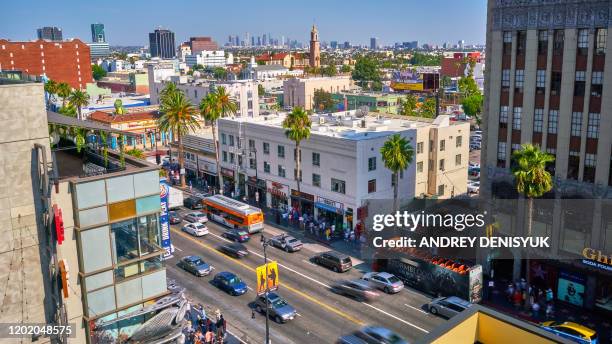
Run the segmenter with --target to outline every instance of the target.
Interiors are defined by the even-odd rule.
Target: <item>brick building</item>
[[[69,41],[56,42],[52,42],[40,40],[34,41],[9,41],[5,39],[0,39],[0,70],[21,70],[30,75],[44,75],[53,80],[60,82],[67,82],[71,87],[79,89],[84,89],[87,83],[93,82],[92,72],[90,62],[90,49],[88,45],[77,39],[73,39]]]
[[[211,37],[191,37],[189,43],[191,50],[191,54],[195,55],[203,51],[214,51],[218,50],[218,44],[214,41],[213,41]]]

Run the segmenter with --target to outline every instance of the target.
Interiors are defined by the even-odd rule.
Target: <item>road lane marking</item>
[[[184,251],[176,246],[174,246],[174,250],[175,249],[179,251],[182,252]]]
[[[402,319],[396,316],[376,307],[367,303],[363,302],[360,302],[363,304],[382,313],[399,321],[405,324],[415,328],[425,333],[429,333],[430,332],[420,327]]]
[[[363,321],[359,320],[352,316],[334,307],[328,305],[286,284],[282,284],[284,288],[322,307],[360,326],[364,326],[365,324]],[[234,258],[228,256],[220,252],[214,248],[179,231],[173,228],[172,231],[186,239],[191,241],[233,262],[252,272],[256,272],[256,270],[250,266]]]
[[[424,311],[423,310],[412,306],[408,304],[406,304],[404,305],[410,308],[425,314],[429,315],[429,313]]]
[[[241,343],[244,344],[248,344],[248,343],[241,339],[235,334],[228,330],[227,329],[227,333],[228,333],[233,336],[233,337]]]
[[[315,264],[310,261],[303,259],[302,262],[306,263],[313,266],[319,266]]]

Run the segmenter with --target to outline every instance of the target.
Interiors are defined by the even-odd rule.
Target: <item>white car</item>
[[[185,215],[184,218],[185,221],[193,223],[204,223],[208,222],[208,218],[207,217],[204,213],[197,211],[195,212],[191,212]]]
[[[196,222],[194,223],[190,223],[183,226],[182,229],[183,231],[188,233],[194,236],[198,237],[206,235],[209,233],[208,229],[205,225],[201,223]]]
[[[481,136],[482,135],[482,131],[480,130],[476,130],[474,131],[470,134],[475,135]]]
[[[480,181],[470,181],[467,186],[467,188],[468,194],[477,193],[479,193]]]

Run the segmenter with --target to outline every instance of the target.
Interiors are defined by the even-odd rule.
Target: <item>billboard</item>
[[[584,305],[585,287],[586,282],[585,278],[580,275],[571,273],[566,271],[561,271],[559,275],[558,281],[557,298],[562,301],[570,303],[581,307]]]
[[[166,251],[163,256],[163,259],[171,258],[174,250],[172,246],[170,234],[169,213],[168,203],[169,201],[170,186],[168,185],[167,180],[164,178],[160,180],[160,200],[161,210],[159,222],[160,222],[161,240],[161,247]]]
[[[433,70],[415,69],[410,69],[408,70],[394,71],[392,77],[393,80],[390,85],[391,88],[396,91],[428,91],[437,89],[439,86],[439,73]]]

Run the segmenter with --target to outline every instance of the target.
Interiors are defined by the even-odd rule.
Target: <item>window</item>
[[[561,81],[561,76],[562,78],[561,72],[554,72],[554,70],[551,74],[551,95],[560,95]]]
[[[606,46],[607,42],[607,29],[605,28],[598,28],[597,30],[596,28],[595,49],[595,54],[602,55],[600,54],[605,54]]]
[[[508,106],[501,106],[500,109],[500,113],[499,122],[502,123],[506,124],[508,121],[508,110],[509,110]],[[505,127],[505,125],[503,126],[500,125],[500,127]]]
[[[445,185],[443,184],[438,186],[438,195],[440,196],[444,195],[445,187]]]
[[[445,161],[444,159],[440,159],[439,164],[439,170],[441,171],[445,171]]]
[[[585,166],[592,167],[594,167],[596,164],[596,155],[594,154],[586,154],[585,157]]]
[[[588,29],[579,29],[578,31],[577,40],[578,54],[581,55],[587,55],[588,53],[588,44],[589,38]]]
[[[440,140],[440,151],[444,151],[445,149],[445,140]]]
[[[255,159],[251,158],[249,160],[249,165],[250,169],[256,169],[256,166]]]
[[[526,32],[524,31],[518,31],[517,34],[517,55],[523,55],[525,54],[526,44]]]
[[[572,113],[571,122],[571,136],[580,137],[581,135],[582,114],[582,112],[574,112]]]
[[[270,152],[270,147],[269,143],[265,142],[263,142],[263,148],[264,154],[269,154]]]
[[[264,172],[266,173],[270,173],[271,167],[270,169],[270,165],[269,163],[264,161]]]
[[[498,142],[498,145],[497,156],[499,160],[505,160],[506,158],[506,142]]]
[[[551,110],[549,111],[548,120],[548,131],[546,131],[550,134],[557,134],[558,116],[558,110]]]
[[[373,179],[368,181],[368,193],[372,193],[376,192],[376,179]]]
[[[314,174],[313,172],[312,177],[312,185],[318,187],[322,186],[321,185],[321,176],[318,174]]]
[[[538,108],[534,110],[534,115],[533,132],[541,133],[543,128],[543,117],[544,109]]]
[[[237,155],[238,159],[238,164],[241,168],[243,165],[243,159],[242,155]]]
[[[504,31],[506,32],[503,32],[503,43],[512,43],[512,32],[508,31]]]
[[[596,155],[594,154],[586,154],[585,157],[585,163],[583,175],[583,181],[593,183],[595,178],[596,164]]]
[[[286,176],[286,172],[285,168],[281,165],[278,165],[278,176],[281,177],[285,178]]]
[[[514,106],[513,111],[512,130],[520,130],[521,128],[521,122],[522,108],[520,107],[515,107]]]
[[[515,151],[516,151],[521,149],[521,145],[517,143],[513,143],[511,146],[511,154]]]
[[[345,194],[345,181],[336,179],[335,178],[331,178],[331,191],[337,192],[340,193]]]
[[[235,163],[235,154],[233,153],[231,153],[229,154],[230,158],[230,163],[233,164]]]
[[[509,87],[510,85],[510,71],[509,69],[506,69],[502,70],[502,87],[505,88]]]
[[[522,69],[517,69],[515,72],[515,91],[518,92],[522,92],[524,84],[524,70]]]
[[[505,55],[509,55],[511,54],[512,46],[512,32],[508,31],[505,31],[503,34],[503,54]]]
[[[462,145],[462,136],[457,136],[456,139],[456,147],[461,147]]]
[[[575,75],[574,96],[584,96],[585,92],[585,80],[586,76],[585,75],[585,71],[576,71]]]
[[[587,138],[598,138],[599,127],[600,123],[600,113],[589,113],[588,119],[587,132]]]
[[[457,166],[461,165],[461,154],[457,154],[455,158],[455,165]]]
[[[601,97],[602,93],[603,77],[603,72],[601,71],[593,71],[592,73],[591,88],[591,95],[597,97]]]
[[[423,162],[417,162],[417,172],[423,172]]]
[[[228,160],[228,156],[226,151],[223,151],[222,154],[222,158],[223,162],[227,162]]]
[[[546,55],[548,46],[548,30],[542,30],[538,31],[538,55]]]
[[[546,70],[537,70],[536,75],[536,93],[541,94],[543,94],[546,86]]]
[[[424,143],[422,142],[418,142],[417,145],[417,154],[423,153],[423,147]]]
[[[284,158],[285,156],[285,147],[281,145],[278,145],[277,150],[277,156],[280,158]]]
[[[255,149],[255,141],[253,139],[249,139],[249,148],[251,151]]]
[[[570,149],[568,159],[567,178],[570,179],[577,180],[579,175],[580,161],[580,153],[576,151],[571,151]]]
[[[320,166],[320,154],[316,152],[313,152],[312,155],[312,165],[315,166]]]
[[[225,133],[221,133],[222,144],[225,145],[227,144],[226,135]]]
[[[229,135],[229,144],[230,146],[234,146],[234,137],[233,135]]]
[[[376,157],[370,157],[368,160],[368,171],[372,171],[376,170]]]
[[[558,30],[554,30],[553,45],[553,54],[556,55],[562,55],[563,53],[564,41],[564,29],[556,29]]]

